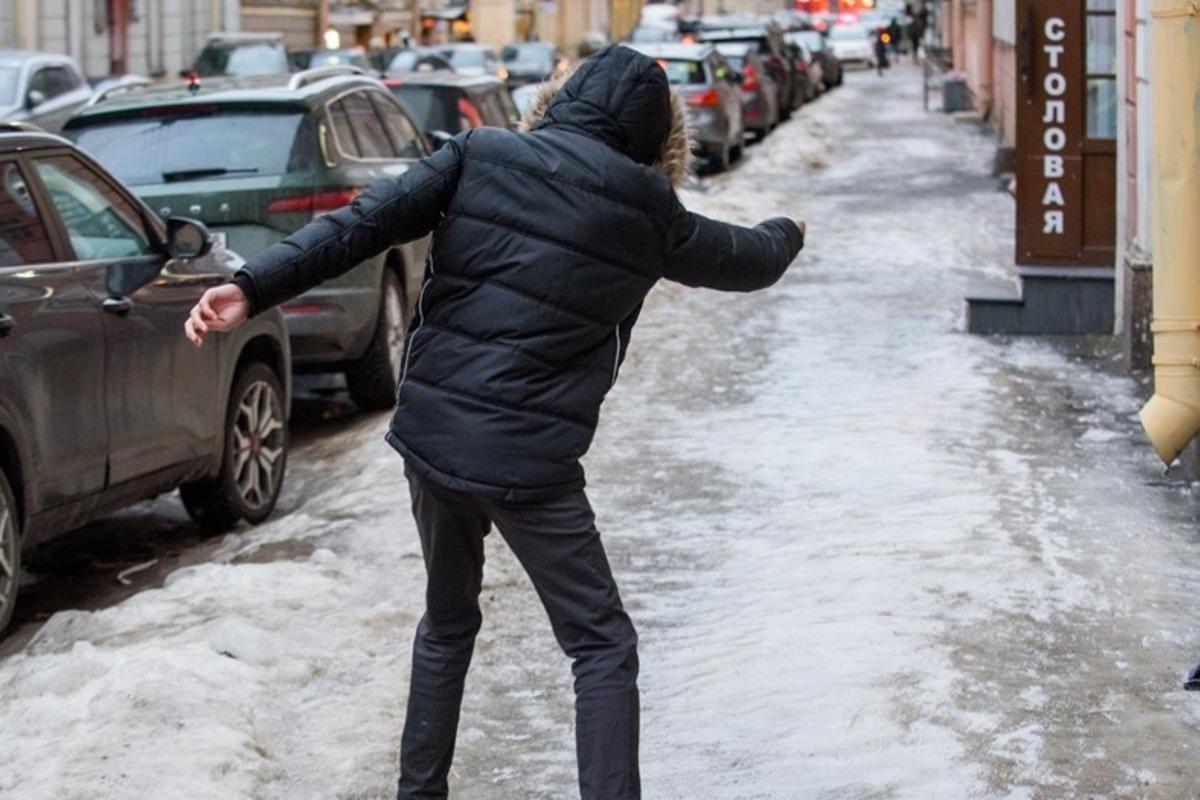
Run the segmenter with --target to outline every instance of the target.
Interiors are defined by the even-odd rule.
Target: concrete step
[[[1018,267],[1018,287],[972,284],[967,293],[967,329],[969,333],[1023,335],[1074,335],[1111,333],[1114,325],[1114,270],[1110,268],[1079,268]]]

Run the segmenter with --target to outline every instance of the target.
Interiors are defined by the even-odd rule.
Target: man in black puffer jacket
[[[686,212],[673,190],[686,171],[687,143],[683,111],[656,61],[618,45],[587,59],[561,87],[546,91],[522,134],[484,127],[458,136],[398,179],[376,182],[348,207],[325,216],[249,260],[232,283],[209,291],[187,321],[187,334],[199,345],[208,330],[228,330],[250,314],[288,300],[389,247],[433,232],[430,256],[398,380],[396,409],[386,439],[404,458],[428,574],[426,611],[416,632],[398,798],[445,798],[465,677],[481,618],[478,601],[483,569],[483,539],[494,523],[529,574],[564,650],[574,661],[580,791],[585,800],[640,798],[636,634],[620,600],[586,497],[581,459],[592,441],[602,400],[616,378],[644,299],[658,279],[730,291],[760,290],[778,280],[803,246],[803,226],[781,217],[745,229]]]

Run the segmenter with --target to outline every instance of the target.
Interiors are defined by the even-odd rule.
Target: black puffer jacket
[[[746,291],[769,286],[781,276],[802,246],[801,230],[788,219],[769,220],[752,229],[722,224],[685,211],[665,173],[679,176],[686,146],[681,109],[673,102],[665,75],[656,62],[626,47],[610,47],[584,63],[547,104],[533,131],[518,133],[484,127],[458,137],[398,179],[373,184],[350,206],[326,216],[251,259],[237,278],[256,310],[282,302],[394,244],[434,232],[429,261],[397,388],[397,405],[387,439],[419,474],[440,485],[510,501],[530,501],[577,489],[585,483],[580,460],[592,441],[602,400],[614,382],[645,295],[660,278],[723,290]]]

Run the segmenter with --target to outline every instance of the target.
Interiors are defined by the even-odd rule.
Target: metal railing
[[[942,79],[953,68],[953,52],[951,48],[926,42],[922,44],[923,56],[922,64],[923,76],[923,107],[927,112],[929,108],[931,90],[942,90]]]

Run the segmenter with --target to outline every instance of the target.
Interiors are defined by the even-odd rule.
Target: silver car
[[[742,155],[746,135],[744,123],[741,90],[742,75],[732,68],[711,44],[662,43],[658,44],[634,44],[626,45],[657,60],[665,71],[671,85],[676,88],[687,104],[688,117],[697,152],[713,171],[722,171]]]
[[[91,96],[92,90],[76,62],[69,56],[31,51],[0,50],[0,121],[30,122],[47,131],[57,132],[74,111],[86,103]]]

